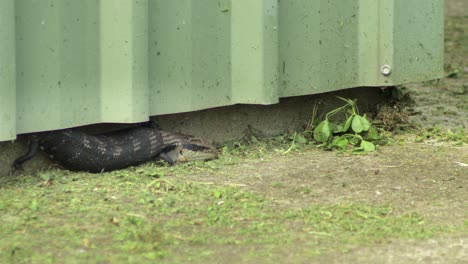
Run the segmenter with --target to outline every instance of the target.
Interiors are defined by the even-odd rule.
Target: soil
[[[468,187],[468,168],[460,164],[468,163],[468,147],[433,146],[416,143],[405,143],[404,145],[388,146],[379,149],[377,153],[363,156],[355,155],[344,155],[312,149],[291,155],[273,157],[268,160],[247,162],[241,165],[229,167],[220,172],[204,176],[203,181],[212,182],[222,182],[242,186],[262,194],[285,206],[302,208],[312,204],[334,204],[342,202],[370,202],[374,204],[388,204],[399,205],[395,210],[406,212],[414,210],[429,216],[435,222],[463,225],[468,213],[466,185]],[[199,181],[199,175],[194,175],[191,180]]]
[[[315,204],[333,204],[344,202],[369,203],[375,205],[395,205],[394,209],[395,213],[418,212],[435,224],[463,226],[468,218],[468,194],[466,188],[468,184],[468,157],[468,146],[456,147],[445,145],[434,146],[421,143],[406,143],[402,145],[387,146],[380,149],[376,154],[363,156],[344,155],[318,150],[310,150],[285,156],[278,155],[267,160],[247,162],[242,165],[229,167],[222,172],[204,176],[202,181],[240,186],[266,196],[279,205],[290,208],[303,208]],[[320,263],[427,263],[461,263],[468,258],[468,236],[458,234],[454,237],[442,237],[425,241],[394,240],[391,244],[361,247],[347,253],[341,253],[320,258]],[[189,180],[200,181],[200,175],[193,175]]]

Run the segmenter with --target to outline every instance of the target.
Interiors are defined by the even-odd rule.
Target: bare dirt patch
[[[424,241],[408,241],[402,244],[400,240],[384,246],[378,246],[357,248],[351,251],[347,254],[340,255],[335,258],[331,259],[330,256],[322,259],[323,263],[429,263],[460,264],[465,263],[468,258],[468,239],[465,237],[454,237],[450,238],[444,238],[432,239]]]
[[[468,14],[468,2],[463,0],[445,0],[445,14],[448,16],[467,16]]]
[[[398,213],[416,211],[439,223],[462,225],[467,218],[468,206],[468,192],[466,188],[468,184],[468,168],[462,164],[468,164],[468,147],[435,146],[413,143],[407,143],[400,145],[383,147],[375,154],[363,156],[340,154],[313,149],[285,156],[275,156],[263,161],[253,161],[226,168],[221,172],[205,175],[203,181],[242,186],[271,198],[277,203],[286,207],[302,208],[314,204],[334,204],[344,202],[352,202],[396,205],[395,209]],[[197,174],[191,180],[200,180]]]

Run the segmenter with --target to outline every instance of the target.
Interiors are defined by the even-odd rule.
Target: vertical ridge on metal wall
[[[7,139],[12,139],[16,137],[16,117],[16,73],[15,50],[15,13],[14,0],[7,0],[3,1],[0,1],[0,57],[1,55],[0,64],[0,140]]]
[[[148,39],[147,35],[148,21],[147,13],[148,7],[148,2],[143,0],[137,1],[125,1],[101,0],[99,10],[99,35],[100,43],[99,62],[100,80],[99,85],[101,106],[100,113],[100,119],[109,122],[131,122],[147,120],[149,107],[148,103]]]
[[[279,51],[278,42],[278,6],[277,1],[267,0],[256,1],[244,0],[232,1],[231,36],[231,70],[232,86],[231,90],[233,103],[272,104],[278,102],[278,55]]]
[[[377,58],[378,64],[375,69],[375,73],[379,76],[377,83],[392,83],[391,79],[393,76],[392,71],[395,71],[394,56],[395,46],[393,41],[395,29],[394,16],[395,0],[390,0],[388,1],[378,1],[379,26],[377,46],[378,48],[378,54]]]

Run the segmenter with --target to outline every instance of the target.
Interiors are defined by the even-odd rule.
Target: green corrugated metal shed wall
[[[182,112],[240,103],[273,104],[281,97],[319,93],[357,86],[385,86],[438,78],[442,75],[443,57],[443,0],[255,0],[144,0],[132,1],[94,0],[0,0],[0,141],[15,138],[16,134],[70,127],[102,122],[140,122],[152,115]],[[379,72],[385,63],[392,67],[392,74],[386,77]]]

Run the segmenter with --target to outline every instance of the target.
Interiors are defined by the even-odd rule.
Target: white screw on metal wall
[[[385,76],[389,76],[391,73],[391,66],[387,65],[383,65],[381,68],[381,73]]]

